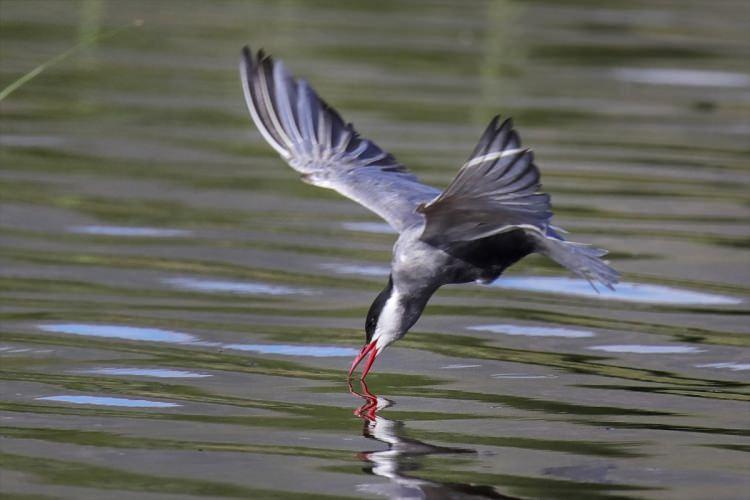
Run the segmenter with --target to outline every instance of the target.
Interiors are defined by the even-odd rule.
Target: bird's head
[[[393,283],[392,277],[389,277],[388,283],[373,302],[368,312],[365,324],[366,341],[359,354],[355,359],[349,372],[349,377],[358,364],[369,354],[369,358],[360,378],[365,378],[376,357],[388,346],[405,335],[408,330],[420,316],[423,307],[414,307],[414,301],[398,292]]]

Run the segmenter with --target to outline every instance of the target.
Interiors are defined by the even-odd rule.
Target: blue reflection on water
[[[169,285],[185,289],[206,292],[231,293],[238,294],[254,294],[277,295],[304,294],[310,294],[311,291],[299,288],[290,287],[279,285],[270,285],[262,283],[228,281],[208,280],[192,278],[170,278],[162,281]]]
[[[38,325],[38,328],[46,332],[63,333],[99,337],[118,338],[131,340],[152,341],[176,343],[189,343],[198,339],[191,335],[183,333],[155,328],[136,327],[121,325],[84,324],[74,323],[64,323],[62,324],[46,324]]]
[[[218,342],[207,342],[188,334],[154,328],[147,328],[118,325],[108,325],[68,323],[66,324],[43,324],[38,326],[41,330],[49,332],[133,340],[165,342],[187,344],[254,352],[265,354],[274,354],[296,356],[329,357],[346,356],[355,356],[360,352],[356,349],[344,347],[273,344],[247,344],[241,343],[225,344]],[[160,371],[147,369],[133,375],[160,376],[153,373]],[[161,370],[165,373],[180,373],[174,370]],[[122,370],[113,368],[107,370]],[[126,374],[123,372],[111,374]]]
[[[156,407],[160,408],[175,407],[182,406],[178,404],[167,402],[144,400],[110,397],[88,396],[66,395],[60,395],[58,396],[49,396],[35,398],[39,400],[56,401],[77,404],[84,404],[108,406],[131,407]]]
[[[673,354],[696,353],[703,352],[703,350],[690,346],[668,345],[647,345],[634,344],[630,345],[608,345],[592,346],[588,349],[614,353],[627,353],[650,354]]]
[[[271,344],[227,344],[223,346],[227,349],[256,352],[264,354],[271,354],[300,356],[323,357],[347,357],[356,356],[359,352],[359,350],[351,348],[331,346],[317,346],[295,345]]]
[[[480,325],[467,327],[467,329],[477,331],[486,331],[511,335],[539,337],[553,337],[578,338],[593,337],[594,333],[589,331],[555,327],[524,326],[504,324],[492,324],[488,325]]]
[[[160,378],[199,378],[212,377],[208,374],[204,374],[181,370],[150,368],[95,368],[97,369],[86,370],[83,372],[107,375],[116,375],[114,376],[125,375],[142,376]]]
[[[390,273],[390,268],[385,266],[371,265],[352,265],[333,263],[324,263],[319,267],[333,271],[340,274],[347,274],[367,276],[374,276],[378,277],[383,276],[388,276]]]
[[[499,288],[564,294],[608,300],[615,300],[633,302],[688,305],[692,304],[713,305],[725,305],[742,303],[740,299],[733,297],[679,289],[666,286],[625,282],[615,285],[616,291],[611,291],[599,286],[599,293],[591,288],[587,280],[562,277],[508,277],[497,280],[492,286]]]
[[[153,228],[149,227],[136,227],[88,225],[86,226],[75,226],[68,229],[69,232],[83,234],[87,234],[109,236],[142,237],[178,237],[191,235],[191,231],[179,229]]]

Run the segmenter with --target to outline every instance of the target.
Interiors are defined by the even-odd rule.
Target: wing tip
[[[248,43],[242,47],[241,52],[241,64],[249,71],[256,67],[262,53],[262,49],[255,54]]]
[[[501,118],[501,114],[496,114],[490,121],[487,127],[487,129],[491,129],[495,132],[498,128],[498,124]]]
[[[251,68],[261,64],[267,61],[273,62],[273,58],[267,53],[265,51],[262,47],[255,52],[254,52],[249,44],[245,44],[241,49],[241,58],[244,63]]]
[[[497,130],[499,131],[507,128],[511,130],[514,128],[513,118],[509,116],[501,123],[499,128]]]

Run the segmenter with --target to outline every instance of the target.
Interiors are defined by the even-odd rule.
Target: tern
[[[334,190],[359,203],[384,219],[399,235],[394,245],[389,280],[370,307],[365,322],[365,343],[349,369],[349,379],[362,360],[369,356],[360,377],[364,380],[378,355],[387,347],[404,336],[420,317],[430,297],[443,285],[473,282],[492,283],[510,266],[531,253],[543,254],[591,283],[598,282],[611,290],[620,275],[601,258],[608,251],[566,240],[560,235],[565,231],[551,224],[552,215],[549,195],[541,192],[540,175],[531,150],[523,147],[510,119],[492,118],[475,148],[449,185],[443,190],[422,183],[389,153],[362,136],[319,96],[305,80],[294,78],[281,62],[260,51],[255,54],[246,46],[241,53],[240,72],[245,100],[252,119],[265,140],[309,184]]]

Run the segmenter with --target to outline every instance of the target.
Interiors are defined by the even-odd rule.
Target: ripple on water
[[[558,377],[554,375],[536,375],[521,373],[499,373],[497,374],[493,374],[489,377],[496,379],[553,379]]]
[[[385,234],[395,234],[396,232],[389,224],[377,222],[346,222],[342,223],[342,228],[352,231]]]
[[[528,277],[513,277],[501,278],[491,285],[495,287],[509,289],[572,295],[608,300],[616,300],[630,302],[683,305],[723,305],[738,304],[743,301],[734,297],[684,290],[666,286],[624,282],[616,285],[616,290],[612,291],[599,286],[599,292],[591,288],[587,280],[563,277]]]
[[[719,362],[715,363],[712,363],[695,365],[695,367],[701,368],[705,368],[728,369],[734,371],[743,371],[750,370],[750,363],[726,362]]]
[[[62,145],[66,142],[63,137],[36,135],[24,135],[4,133],[0,135],[0,146],[9,147],[53,147]]]
[[[201,378],[210,377],[213,375],[204,374],[181,370],[150,368],[97,368],[83,371],[83,373],[89,373],[120,376],[140,376],[160,378]]]
[[[198,339],[192,335],[173,331],[154,328],[136,327],[121,325],[87,324],[79,323],[61,323],[59,324],[46,324],[38,325],[39,329],[48,332],[98,337],[117,338],[131,340],[164,342],[177,343],[191,343]]]
[[[280,285],[272,285],[261,283],[228,281],[208,280],[193,278],[170,278],[162,280],[163,282],[174,287],[203,292],[222,293],[245,294],[280,295],[305,294],[312,294],[310,290]]]
[[[180,237],[192,234],[189,230],[146,227],[107,226],[91,225],[84,226],[73,226],[67,230],[74,233],[110,236],[137,237]]]
[[[524,326],[503,324],[492,324],[488,325],[480,325],[467,327],[467,329],[477,331],[485,331],[510,335],[541,337],[551,337],[580,338],[593,337],[595,334],[589,331],[555,327]]]
[[[328,357],[350,357],[355,356],[359,353],[358,349],[334,346],[291,345],[277,344],[226,344],[223,348],[245,351],[255,352],[263,354],[273,354],[295,356]]]
[[[750,75],[740,73],[721,71],[663,68],[619,68],[614,71],[614,78],[623,81],[656,85],[665,85],[707,87],[742,88],[750,87]]]
[[[630,345],[608,345],[592,346],[588,349],[613,353],[627,353],[650,354],[680,354],[704,352],[703,350],[690,346],[668,345],[647,345],[634,344]]]
[[[175,407],[182,406],[179,404],[159,401],[155,401],[134,399],[111,397],[88,396],[66,395],[60,395],[56,396],[49,396],[34,398],[40,400],[64,402],[76,404],[82,404],[108,406],[129,407],[147,407],[160,408]]]
[[[32,350],[28,348],[15,348],[7,346],[3,346],[1,347],[0,348],[0,352],[9,353],[24,353],[29,352]]]

